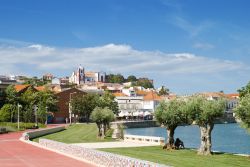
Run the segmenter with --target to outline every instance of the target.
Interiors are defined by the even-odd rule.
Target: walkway
[[[137,142],[131,141],[121,141],[119,142],[106,142],[90,143],[79,143],[73,144],[71,145],[76,145],[87,148],[113,148],[130,147],[136,147],[153,146],[157,146],[160,144],[150,143]]]
[[[88,164],[84,162],[76,160],[60,154],[58,154],[54,152],[42,149],[26,143],[19,141],[19,139],[22,134],[21,132],[14,132],[16,133],[2,134],[0,136],[0,166],[3,167],[45,167],[49,166],[58,167],[68,167],[72,166],[77,167],[93,167],[93,165]]]

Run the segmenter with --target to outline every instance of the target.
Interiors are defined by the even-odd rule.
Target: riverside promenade
[[[0,166],[3,167],[44,167],[48,166],[59,167],[67,167],[71,166],[80,167],[92,167],[94,166],[85,162],[79,161],[75,159],[47,150],[28,144],[23,142],[19,140],[23,132],[12,132],[14,133],[2,134],[0,136]]]

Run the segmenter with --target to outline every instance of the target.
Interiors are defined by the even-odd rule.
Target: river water
[[[216,124],[212,132],[212,150],[217,151],[233,153],[248,154],[250,154],[250,133],[249,133],[244,129],[239,126],[241,125],[234,123],[236,124]],[[198,148],[200,145],[200,132],[199,127],[195,125],[190,125],[192,126],[182,126],[178,127],[175,131],[175,138],[179,138],[183,141],[186,148]],[[135,135],[152,136],[157,136],[166,138],[166,129],[161,127],[153,127],[149,128],[137,128],[125,129],[125,134]]]

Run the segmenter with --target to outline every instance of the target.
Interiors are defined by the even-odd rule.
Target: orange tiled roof
[[[123,93],[117,92],[112,94],[116,97],[128,96]]]
[[[227,97],[231,99],[238,98],[239,98],[239,94],[237,93],[233,93],[229,94],[226,94]]]
[[[38,91],[44,91],[45,89],[45,87],[43,86],[39,86],[34,88]]]
[[[28,88],[30,85],[28,84],[24,85],[15,85],[14,87],[17,92],[19,92],[23,90],[24,89]]]
[[[138,90],[137,89],[136,94],[140,96],[144,96],[148,94],[148,92],[142,90]]]
[[[159,101],[163,99],[158,95],[156,95],[158,94],[152,91],[150,92],[148,92],[147,95],[144,96],[144,100],[149,101],[154,100]]]

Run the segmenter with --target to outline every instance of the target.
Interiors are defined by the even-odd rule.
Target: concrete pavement
[[[117,141],[115,142],[104,142],[88,143],[76,143],[71,145],[75,145],[87,148],[94,148],[92,149],[101,148],[113,148],[130,147],[137,147],[152,146],[156,146],[160,144],[154,143],[147,143],[132,141]]]

